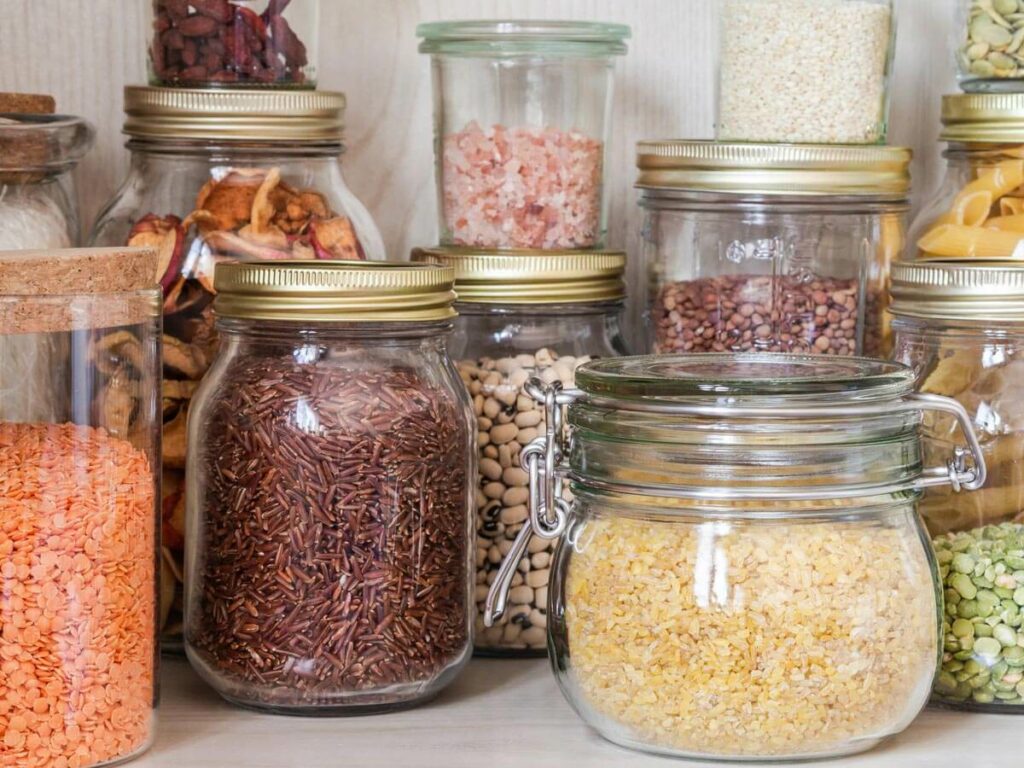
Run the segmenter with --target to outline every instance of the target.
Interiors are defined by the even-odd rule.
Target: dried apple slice
[[[158,253],[158,261],[157,278],[165,294],[172,288],[180,272],[184,254],[185,229],[180,218],[173,215],[162,217],[151,213],[138,220],[130,231],[127,244],[133,247],[148,247],[156,249]]]
[[[332,219],[311,221],[309,227],[310,243],[315,251],[316,257],[320,259],[365,260],[365,256],[349,217],[340,216]]]

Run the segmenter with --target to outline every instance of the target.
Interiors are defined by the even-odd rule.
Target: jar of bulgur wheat
[[[950,399],[913,395],[914,373],[902,365],[863,358],[752,354],[623,358],[590,363],[577,370],[577,390],[567,392],[534,380],[527,388],[544,403],[549,425],[544,439],[526,449],[533,502],[527,533],[561,540],[552,565],[548,625],[554,671],[564,694],[584,720],[610,741],[642,750],[682,757],[714,759],[806,759],[856,753],[905,728],[927,701],[939,654],[939,592],[935,562],[915,508],[922,488],[949,483],[966,490],[984,483],[984,461],[963,407]],[[957,416],[969,449],[948,456],[949,466],[923,468],[920,428],[923,412],[933,409]],[[488,624],[505,611],[504,592],[525,542],[520,538],[500,572],[487,603]],[[564,406],[568,422],[565,436],[558,418]],[[567,479],[574,500],[561,497]]]
[[[451,350],[472,399],[477,426],[480,475],[476,493],[476,651],[488,655],[544,655],[547,647],[548,584],[554,542],[537,537],[531,542],[511,583],[510,608],[494,627],[484,627],[482,612],[488,590],[528,516],[528,475],[521,465],[522,449],[545,432],[545,412],[523,389],[531,377],[572,388],[576,367],[592,360],[628,354],[620,323],[625,297],[625,254],[618,252],[544,252],[510,254],[459,249],[433,249],[415,251],[413,259],[437,262],[455,268],[458,315]]]
[[[686,352],[778,352],[884,357],[889,345],[886,289],[890,265],[903,250],[908,203],[910,150],[892,147],[783,146],[763,144],[730,144],[700,141],[651,141],[638,145],[640,204],[645,212],[642,234],[648,277],[649,350],[659,354]]]

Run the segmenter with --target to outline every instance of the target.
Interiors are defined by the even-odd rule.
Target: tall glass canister
[[[163,475],[163,580],[173,587],[173,600],[164,613],[163,648],[180,651],[185,515],[186,424],[193,395],[217,353],[219,339],[213,315],[215,265],[227,260],[384,259],[384,247],[379,230],[366,208],[347,187],[341,168],[343,94],[317,91],[211,91],[131,87],[125,90],[126,131],[131,158],[128,176],[97,220],[90,237],[93,245],[144,245],[159,249],[159,275],[164,294]]]
[[[451,352],[472,398],[476,418],[480,473],[476,493],[476,607],[475,648],[480,655],[533,655],[545,653],[549,580],[553,545],[537,537],[519,562],[511,586],[509,611],[495,627],[484,627],[482,616],[487,591],[528,517],[528,476],[521,463],[528,445],[545,432],[545,415],[524,389],[531,376],[572,388],[577,367],[591,360],[628,354],[620,323],[625,295],[625,254],[616,252],[542,252],[518,254],[451,249],[427,249],[414,252],[414,260],[437,262],[455,268],[458,316]]]
[[[628,26],[587,22],[502,20],[429,23],[419,26],[420,52],[430,54],[432,63],[440,241],[442,245],[494,249],[567,249],[603,247],[605,241],[607,213],[606,164],[612,112],[615,58],[625,54]]]
[[[0,368],[0,654],[4,670],[0,678],[0,763],[27,768],[92,767],[119,762],[143,752],[152,741],[155,726],[158,589],[157,577],[160,457],[159,381],[160,293],[156,281],[156,253],[138,248],[0,252],[0,356],[11,363]],[[35,349],[47,359],[47,379],[24,376]]]

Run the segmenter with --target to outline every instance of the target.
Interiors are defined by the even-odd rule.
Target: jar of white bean
[[[449,350],[471,395],[477,420],[480,475],[476,495],[476,652],[487,655],[543,655],[547,646],[548,581],[554,546],[551,541],[533,537],[511,583],[508,611],[495,627],[484,628],[482,613],[487,592],[529,515],[528,475],[521,463],[522,449],[545,432],[544,410],[523,390],[531,376],[572,389],[577,367],[591,360],[628,354],[619,321],[625,298],[624,274],[626,259],[624,253],[585,251],[503,253],[461,249],[416,250],[413,260],[438,262],[455,267],[459,317]]]

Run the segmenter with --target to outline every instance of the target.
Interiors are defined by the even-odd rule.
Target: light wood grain
[[[629,55],[620,62],[610,174],[612,244],[636,254],[639,217],[634,189],[634,144],[639,138],[710,137],[713,131],[715,59],[714,0],[322,0],[320,86],[345,91],[349,98],[345,173],[351,187],[367,204],[381,226],[390,255],[403,258],[412,247],[436,241],[430,85],[427,60],[417,53],[416,24],[427,20],[480,17],[523,17],[589,19],[628,22],[634,30]],[[122,86],[145,80],[143,0],[0,0],[0,90],[47,91],[57,95],[60,109],[88,117],[98,128],[98,144],[78,174],[84,221],[90,222],[125,174],[127,156],[122,147]],[[952,21],[956,0],[897,0],[900,26],[891,141],[916,148],[915,187],[919,198],[939,171],[937,143],[939,95],[953,88]],[[642,273],[635,259],[630,272],[634,284]],[[807,40],[806,45],[827,45],[829,41]]]
[[[132,764],[133,768],[410,768],[695,768],[709,764],[656,758],[610,745],[586,728],[559,693],[547,661],[490,661],[474,659],[460,678],[436,700],[417,709],[366,718],[342,719],[310,719],[277,717],[233,709],[202,684],[183,661],[165,662],[163,673],[163,694],[156,745],[148,754]],[[968,761],[972,768],[1002,768],[1019,764],[1020,738],[1019,717],[926,711],[907,731],[870,753],[838,761],[802,764],[812,768],[957,768]],[[963,751],[971,744],[971,758]]]

